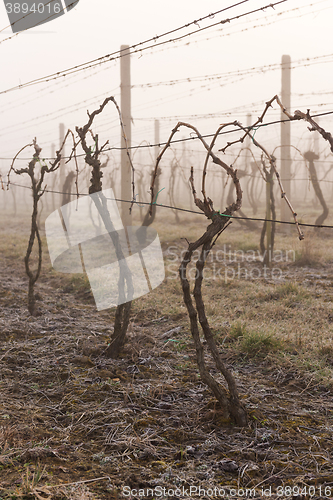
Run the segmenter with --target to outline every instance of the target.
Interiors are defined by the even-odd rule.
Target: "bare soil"
[[[235,376],[250,419],[249,428],[239,428],[224,420],[216,401],[199,379],[185,310],[180,308],[163,313],[163,297],[169,285],[166,280],[158,289],[159,305],[134,306],[126,345],[119,360],[108,359],[105,355],[113,325],[112,311],[97,312],[89,289],[45,269],[36,289],[40,315],[32,318],[27,311],[27,281],[21,259],[1,256],[0,263],[0,498],[59,498],[82,499],[155,498],[189,498],[190,492],[194,498],[204,498],[204,489],[211,498],[273,498],[316,499],[333,497],[333,403],[330,388],[300,375],[295,367],[279,368],[267,358],[254,359],[242,356],[227,338],[224,357]]]

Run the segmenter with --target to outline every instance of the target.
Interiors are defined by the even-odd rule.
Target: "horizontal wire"
[[[178,28],[163,34],[156,37],[157,38],[168,35],[185,27],[187,27],[191,25],[191,24],[195,24],[210,17],[214,16],[224,11],[244,3],[248,2],[250,0],[243,0],[233,5],[215,12],[197,20],[183,26],[184,27]],[[0,28],[0,33],[11,26],[32,14],[35,11],[29,11],[29,13],[25,13],[25,15],[17,20],[13,23],[1,29]],[[51,3],[54,0],[50,0],[50,1],[43,5],[45,6]],[[32,28],[37,26],[41,23],[40,22],[30,27]],[[64,11],[63,7],[60,12]],[[149,40],[147,41],[152,41],[154,38]],[[4,41],[8,39],[3,40]],[[72,2],[75,3],[77,2]],[[143,43],[145,42],[140,42]]]
[[[293,221],[284,221],[272,219],[234,216],[222,214],[219,212],[218,213],[222,216],[232,219],[247,220],[251,221],[274,222],[280,224],[297,225],[307,227],[324,228],[328,228],[333,229],[333,226],[329,225],[319,225],[297,222],[297,224]],[[206,215],[202,212],[196,211],[173,206],[169,205],[161,204],[154,202],[153,205],[164,208],[186,212],[201,215]],[[142,201],[138,202],[135,200],[126,200],[118,198],[112,198],[106,197],[106,199],[119,202],[126,203],[151,206],[153,204],[150,202],[144,202]],[[44,189],[43,192],[58,194],[77,197],[80,196],[90,196],[90,193],[74,193],[57,191]],[[33,190],[30,186],[19,185],[19,184],[10,182],[10,185],[23,188]]]
[[[157,147],[161,147],[167,144],[167,142],[160,142],[155,144],[143,144],[135,146],[130,146],[127,148],[114,146],[104,149],[103,153],[114,150],[116,151],[127,150],[134,150],[152,148]],[[263,124],[257,124],[256,129],[281,123],[285,123],[287,122],[294,123],[298,121],[296,120],[283,119],[285,120],[277,120]],[[174,144],[186,142],[192,140],[199,140],[197,135],[185,138],[173,140],[169,144]],[[324,112],[312,115],[312,118],[320,117],[323,116],[332,115],[333,111]],[[233,129],[220,132],[219,136],[237,132],[238,130]],[[201,136],[203,138],[209,138],[214,137],[215,134],[206,134]],[[0,157],[0,160],[12,160],[13,158],[4,157]],[[17,158],[17,160],[28,161],[32,158]],[[253,126],[246,126],[243,130],[251,130]],[[55,159],[52,157],[46,157],[42,160],[50,160]],[[76,155],[76,157],[84,157],[85,153]],[[64,155],[63,159],[69,159],[70,157]]]
[[[71,74],[115,60],[128,55],[133,54],[157,47],[169,43],[174,42],[198,33],[215,26],[228,23],[232,21],[263,10],[274,7],[289,0],[280,0],[251,11],[229,18],[223,20],[198,29],[197,30],[162,42],[156,43],[157,40],[171,33],[175,32],[193,25],[198,25],[198,22],[210,17],[214,17],[216,14],[241,4],[249,0],[243,0],[243,1],[211,14],[170,31],[144,41],[95,59],[43,77],[38,78],[17,86],[12,87],[3,91],[0,91],[0,95],[36,84],[46,82],[66,76],[67,74]],[[155,43],[146,47],[136,48],[140,46],[153,41]]]
[[[267,26],[281,22],[293,20],[296,18],[298,19],[301,17],[318,15],[320,13],[326,10],[333,8],[333,5],[322,9],[312,11],[304,12],[300,12],[296,15],[291,17],[284,17],[282,16],[302,9],[306,9],[308,7],[312,7],[317,4],[310,3],[312,4],[304,5],[288,10],[278,14],[278,17],[274,16],[274,20],[270,20],[273,16],[265,16],[263,24],[258,24],[238,30],[223,33],[223,28],[219,28],[208,37],[204,38],[200,37],[196,40],[191,41],[186,43],[186,45],[191,45],[194,43],[200,43],[213,40],[215,38],[219,38],[226,36],[232,36],[247,32],[254,29],[261,28],[267,28]],[[260,17],[250,21],[254,23],[262,20]],[[161,52],[166,49],[162,49],[156,53]],[[246,24],[248,23],[244,22],[239,25]],[[323,0],[324,2],[329,0]]]
[[[215,74],[216,75],[207,75],[200,77],[194,77],[185,79],[181,80],[179,80],[179,82],[184,81],[190,81],[193,79],[195,81],[199,78],[210,79],[210,77],[220,78],[219,77],[219,76]],[[307,66],[308,64],[309,59],[302,59],[300,60],[295,61],[295,63],[300,63],[304,61],[307,61]],[[158,83],[149,83],[145,84],[140,85],[145,86],[158,85]],[[251,71],[257,69],[258,71],[265,68],[265,66],[261,67],[255,68],[250,68]],[[311,93],[314,94],[319,95],[324,94],[333,93],[332,90],[331,92]],[[285,13],[287,13],[295,10],[299,10],[299,6],[295,9],[291,9],[291,11],[285,11]],[[58,110],[55,111],[42,116],[48,116],[51,114],[55,114]],[[171,84],[178,82],[177,80],[171,80],[170,83]],[[266,67],[269,69],[277,69],[273,67],[270,68],[271,64]],[[225,73],[225,74],[221,74],[221,78],[225,75],[227,76],[229,73]],[[246,73],[247,70],[242,70],[242,74]],[[162,84],[166,84],[169,82],[159,82]],[[313,6],[312,2],[311,4],[310,4],[305,7]],[[82,78],[85,79],[87,78],[91,75],[87,75],[89,76]],[[218,114],[222,114],[220,113],[214,113],[214,115]],[[0,111],[1,114],[5,111]],[[230,74],[231,75],[234,72],[230,72]],[[12,128],[16,126],[14,126],[9,127]],[[304,94],[298,94],[301,95],[306,95]],[[77,108],[76,110],[82,108]],[[322,56],[323,57],[328,57],[326,56]],[[320,58],[321,56],[317,56]],[[56,85],[56,83],[53,84]],[[324,104],[327,105],[327,103]]]
[[[149,88],[157,86],[173,86],[173,85],[191,82],[203,82],[207,80],[218,80],[222,78],[236,76],[242,76],[246,74],[256,73],[254,74],[264,73],[270,70],[276,70],[281,68],[281,62],[277,63],[273,63],[259,66],[255,66],[241,70],[235,70],[223,73],[218,73],[188,77],[164,81],[143,83],[141,84],[135,84],[131,85],[131,88],[143,88],[147,87]],[[306,66],[310,65],[309,61],[316,61],[321,58],[333,57],[332,53],[324,55],[307,58],[301,58],[291,62],[290,69],[295,69],[300,66]],[[314,95],[317,93],[301,94],[290,93],[293,95]],[[322,94],[332,94],[333,90],[329,92],[325,92]]]
[[[152,86],[162,84],[166,84],[168,83],[173,84],[179,82],[179,83],[193,80],[194,81],[199,78],[208,79],[208,80],[216,78],[223,78],[224,75],[228,75],[229,73],[225,73],[220,76],[215,74],[216,75],[206,75],[201,77],[197,77],[187,78],[180,80],[172,80],[168,82],[160,82],[143,84],[137,86]],[[244,74],[244,71],[247,75],[252,73],[246,73],[247,71],[258,70],[259,73],[260,70],[265,68],[265,66],[255,68],[249,68],[249,70],[242,70],[240,74]],[[298,64],[306,61],[306,65],[310,64],[308,63],[309,59],[301,59],[294,62]],[[58,110],[41,116],[33,119],[35,120],[44,116],[49,116],[56,113]],[[266,68],[276,70],[278,65],[267,65]],[[318,93],[319,95],[327,93],[333,93],[333,92],[325,92],[321,93]],[[15,125],[13,125],[9,128],[14,128],[15,131]],[[318,58],[322,57],[328,57],[327,56],[317,56]],[[75,110],[82,109],[80,108],[76,108]],[[231,76],[234,72],[230,72]],[[299,8],[295,9],[299,11]],[[301,95],[306,95],[304,94],[298,94]],[[6,133],[8,133],[7,130],[6,128]],[[136,87],[137,85],[132,86]],[[218,113],[213,113],[216,114]]]
[[[14,106],[14,102],[16,104],[17,101],[11,101],[13,102],[7,104],[11,105],[3,111],[4,110],[0,110],[0,114],[10,109],[11,111],[12,107],[17,107],[17,105]],[[91,75],[89,75],[79,80],[90,78],[92,76],[96,75],[99,71],[103,71],[103,69],[99,69],[101,70],[96,71]],[[51,86],[59,86],[59,83],[63,83],[61,82],[54,82],[53,84],[51,83],[44,89],[43,90]],[[148,83],[146,84],[142,84],[149,86],[150,84]],[[216,15],[214,13],[210,15],[212,16]],[[225,75],[228,75],[230,73],[225,73]],[[73,74],[72,77],[75,77],[75,74]],[[36,93],[36,92],[32,94],[33,95],[37,94]],[[230,72],[231,75],[234,72]],[[196,79],[199,77],[193,77]],[[65,85],[66,88],[69,85]],[[131,86],[134,87],[136,87],[136,85]],[[53,91],[49,92],[51,93],[55,92]],[[311,4],[310,4],[311,7],[313,5]],[[299,10],[299,8],[296,9],[297,10]],[[306,6],[307,8],[309,5]],[[207,75],[208,77],[210,76],[208,75]],[[154,82],[153,85],[155,85]],[[37,95],[36,99],[38,97]],[[295,9],[291,9],[294,10],[295,10]],[[288,12],[290,11],[285,11]],[[162,82],[165,83],[167,82]]]
[[[79,104],[86,103],[89,101],[103,97],[108,96],[110,92],[117,90],[120,87],[116,86],[111,91],[100,94],[91,98],[89,98],[83,101],[78,102],[72,105],[67,106],[63,108],[59,108],[56,110],[39,116],[35,116],[25,121],[20,121],[20,128],[15,128],[17,124],[9,126],[3,129],[0,129],[0,137],[8,134],[1,134],[3,130],[7,131],[14,128],[9,134],[15,133],[23,129],[26,129],[25,124],[30,123],[36,120],[54,115],[61,112],[61,115],[45,120],[39,121],[37,125],[43,124],[65,115],[74,113],[74,112],[83,110],[86,106],[77,107],[71,110],[69,109],[76,106]],[[101,101],[97,100],[92,103],[97,105]]]
[[[12,107],[17,107],[13,105],[16,104],[17,102],[17,100],[16,100],[9,103],[8,103],[10,106],[11,107],[7,109],[12,109]],[[150,84],[151,83],[147,83],[145,84],[138,85],[134,85],[131,87],[149,86]],[[301,8],[297,7],[296,9],[291,9],[291,11],[285,11],[285,13],[287,13],[295,10],[299,10]],[[206,17],[214,17],[216,13],[213,13]],[[59,85],[59,83],[57,82],[52,83],[54,84],[49,84],[49,86],[54,85]],[[311,4],[304,6],[305,7],[313,6],[312,2]],[[89,76],[82,78],[85,79],[86,79],[90,77],[92,75],[87,75]],[[210,75],[205,75],[204,78],[209,78]],[[3,110],[0,110],[0,114],[7,110],[6,108],[3,112]],[[201,77],[193,77],[193,79],[198,80],[196,79]],[[167,84],[167,82],[160,82],[163,84]],[[200,21],[204,19],[205,18],[202,18],[197,21]],[[92,76],[93,76],[97,73],[95,71]],[[228,75],[230,73],[225,73],[225,75]],[[152,83],[152,85],[156,85],[156,83]],[[32,95],[35,95],[36,93],[35,91]],[[230,72],[231,75],[234,72]],[[219,31],[220,31],[223,29],[221,28]],[[0,30],[0,34],[1,32],[3,30]],[[187,78],[183,80],[188,80]],[[255,68],[250,68],[253,69],[257,69]],[[39,94],[39,90],[37,93],[38,94]],[[213,75],[211,76],[215,76],[217,75]],[[102,68],[101,70],[98,71],[102,71]],[[53,93],[54,91],[50,92]],[[5,27],[8,28],[8,27],[9,26]],[[260,68],[261,67],[257,68],[260,69]],[[170,84],[172,82],[171,80]],[[325,1],[327,0],[322,0]],[[227,9],[222,9],[225,10]],[[307,14],[302,14],[305,15]],[[159,35],[162,36],[164,35]],[[175,82],[177,81],[176,79]]]
[[[133,85],[130,88],[135,88],[152,87],[162,85],[178,85],[182,83],[187,83],[203,81],[209,81],[210,83],[200,86],[200,91],[204,88],[209,87],[212,83],[213,80],[225,79],[224,85],[234,83],[239,80],[230,81],[227,79],[236,76],[251,76],[262,73],[262,71],[274,71],[280,69],[281,65],[280,63],[248,68],[243,70],[232,71],[224,73],[192,77],[190,77],[178,80],[173,80],[162,82],[149,82],[145,84]],[[35,116],[31,119],[24,122],[20,122],[21,125],[47,117],[54,115],[59,112],[66,111],[66,114],[82,110],[86,107],[81,105],[100,96],[108,95],[108,91],[102,94],[76,103],[68,107],[55,109],[57,110],[38,116]],[[9,133],[14,133],[25,127],[14,128],[18,126],[15,124],[0,130],[1,133],[3,129],[7,133],[2,135],[8,135],[8,129],[14,129]],[[299,59],[292,64],[301,64],[308,59]],[[208,116],[215,116],[221,114],[228,114],[224,112],[220,112],[218,113],[208,114]],[[39,122],[38,125],[52,120],[51,117],[50,119]],[[327,105],[332,103],[325,103],[323,104],[314,104],[317,106]],[[149,118],[136,118],[136,120],[149,120]],[[324,94],[333,94],[333,91],[329,92],[324,92]],[[207,118],[207,114],[202,114],[202,118]],[[67,110],[72,107],[76,108],[74,110],[70,111]],[[161,120],[169,117],[162,117]],[[198,117],[201,115],[192,115]],[[298,94],[301,96],[306,94]],[[195,92],[195,89],[190,90]]]

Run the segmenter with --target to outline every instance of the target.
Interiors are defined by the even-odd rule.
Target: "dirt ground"
[[[333,498],[333,408],[332,393],[329,388],[299,376],[294,368],[280,370],[266,360],[243,359],[232,347],[223,351],[225,360],[236,378],[241,396],[249,415],[249,428],[239,428],[224,420],[215,399],[202,383],[198,375],[185,309],[174,309],[165,314],[162,306],[154,307],[149,303],[134,307],[126,347],[118,360],[108,359],[105,355],[113,325],[111,311],[97,312],[89,290],[64,277],[45,271],[36,287],[40,316],[32,317],[26,312],[27,281],[21,259],[2,255],[0,261],[0,498],[67,498],[71,499],[166,498],[273,498],[316,499]],[[159,288],[160,301],[170,284],[166,281]],[[212,364],[212,373],[218,376]]]

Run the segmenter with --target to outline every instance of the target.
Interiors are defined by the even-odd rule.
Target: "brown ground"
[[[27,282],[21,258],[4,256],[0,260],[0,398],[0,498],[68,498],[72,499],[161,498],[189,498],[189,488],[220,489],[220,493],[212,492],[211,498],[291,498],[333,498],[333,407],[332,394],[327,386],[300,375],[296,368],[274,367],[270,358],[244,358],[234,346],[225,322],[225,359],[235,376],[250,419],[249,428],[238,428],[224,421],[215,400],[198,378],[193,346],[190,339],[187,318],[179,298],[174,310],[163,308],[163,297],[168,295],[168,279],[159,287],[154,306],[152,300],[134,305],[128,342],[119,360],[109,360],[103,355],[113,328],[109,310],[97,313],[88,289],[81,283],[45,270],[36,289],[41,316],[29,317],[26,307]],[[192,489],[192,498],[203,498],[204,494]],[[159,488],[166,488],[165,496]]]

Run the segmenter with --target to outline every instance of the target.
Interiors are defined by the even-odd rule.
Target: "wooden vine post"
[[[271,210],[271,194],[273,182],[273,174],[272,169],[266,174],[266,233],[266,246],[267,250],[266,257],[266,264],[269,268],[271,266],[272,258],[273,245],[272,236],[272,224],[271,219],[272,215]]]
[[[274,172],[271,165],[269,170],[266,166],[264,159],[262,159],[262,166],[264,175],[264,179],[266,184],[266,208],[265,221],[261,232],[260,243],[260,250],[263,257],[265,266],[271,267],[273,253],[274,249],[275,229],[275,222],[276,216],[274,194],[273,187],[274,185],[273,180]],[[266,248],[264,242],[265,240],[266,235]]]

